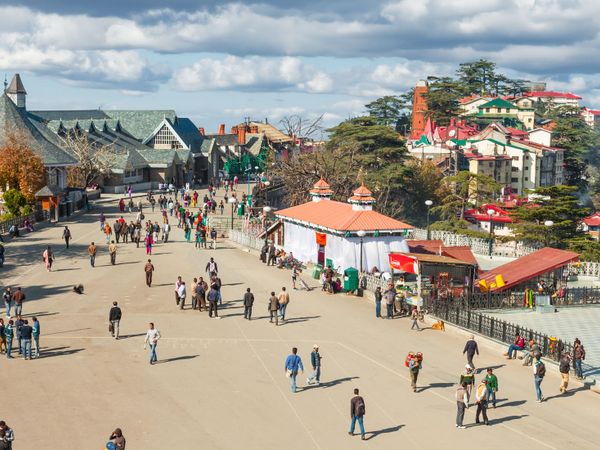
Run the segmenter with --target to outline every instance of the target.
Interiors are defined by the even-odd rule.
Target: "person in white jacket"
[[[149,343],[151,352],[150,359],[150,365],[154,364],[157,360],[156,349],[158,341],[161,337],[160,331],[155,327],[153,322],[149,323],[149,328],[146,334],[144,345],[144,350]]]
[[[487,386],[487,380],[483,379],[476,389],[476,400],[477,404],[476,417],[476,423],[480,423],[479,417],[481,413],[483,416],[484,424],[489,425],[487,414],[488,393]]]

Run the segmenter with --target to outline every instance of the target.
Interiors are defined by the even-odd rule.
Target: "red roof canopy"
[[[276,215],[281,218],[310,224],[337,231],[357,231],[361,230],[370,231],[399,231],[412,229],[412,226],[372,210],[354,210],[350,204],[331,200],[326,200],[317,202],[309,202],[296,206],[277,211]]]
[[[533,91],[524,93],[524,96],[529,97],[542,97],[561,98],[579,100],[583,98],[571,93],[564,93],[553,91]]]
[[[546,247],[537,251],[495,268],[484,273],[478,280],[484,280],[489,284],[495,281],[496,275],[501,275],[504,280],[505,284],[502,288],[494,288],[493,291],[500,291],[505,290],[558,268],[563,267],[578,259],[579,254],[567,251]]]
[[[595,213],[583,219],[582,222],[589,226],[600,226],[600,213]]]

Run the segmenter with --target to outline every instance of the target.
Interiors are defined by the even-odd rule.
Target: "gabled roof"
[[[64,192],[57,186],[55,185],[46,185],[37,192],[35,193],[35,197],[56,197],[62,193]]]
[[[364,230],[365,231],[378,231],[382,232],[387,231],[399,232],[413,228],[412,226],[372,210],[360,211],[353,210],[351,204],[330,200],[316,202],[310,202],[278,211],[275,213],[277,217],[281,218],[285,221],[315,226],[330,230],[339,232]]]
[[[7,142],[8,136],[12,133],[20,133],[28,142],[32,149],[42,160],[45,166],[57,166],[72,165],[76,163],[76,159],[60,148],[60,145],[56,136],[42,124],[31,119],[26,111],[17,107],[13,102],[5,93],[0,96],[0,146]]]
[[[495,268],[484,273],[479,279],[487,281],[488,286],[491,282],[495,282],[496,275],[501,275],[505,283],[503,287],[490,289],[493,291],[502,291],[518,285],[546,273],[565,266],[578,259],[579,254],[567,251],[546,247],[537,251]]]
[[[553,91],[532,91],[530,92],[525,92],[524,95],[526,97],[552,98],[560,98],[577,100],[581,100],[583,98],[571,93],[564,93]]]
[[[479,106],[479,109],[492,108],[501,108],[518,109],[518,107],[512,103],[509,102],[500,98],[496,98],[492,100]]]
[[[583,223],[589,226],[600,226],[600,213],[597,212],[587,217],[582,220]]]

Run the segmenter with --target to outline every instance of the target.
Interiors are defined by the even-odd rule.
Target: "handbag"
[[[111,334],[114,330],[114,328],[112,323],[109,323],[108,330]]]
[[[289,378],[290,378],[292,374],[292,370],[288,368],[287,370],[286,368],[286,377]]]

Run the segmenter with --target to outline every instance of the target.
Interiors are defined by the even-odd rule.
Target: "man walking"
[[[15,305],[15,313],[18,317],[22,314],[23,302],[24,301],[26,297],[24,293],[21,288],[22,287],[17,287],[16,291],[13,296],[13,300]]]
[[[493,372],[493,368],[487,368],[487,374],[485,378],[488,392],[488,403],[492,401],[493,408],[496,408],[496,394],[498,390],[498,381],[497,377]]]
[[[109,249],[110,259],[111,265],[115,265],[116,261],[117,246],[116,245],[114,240],[109,244],[108,251]]]
[[[111,334],[117,341],[119,338],[119,326],[122,314],[120,307],[118,307],[118,302],[114,301],[112,307],[109,312],[109,322],[111,326]]]
[[[561,377],[560,392],[564,394],[567,390],[569,382],[569,376],[571,357],[568,353],[562,355],[559,365],[559,370]]]
[[[149,323],[149,328],[146,334],[144,345],[144,350],[146,349],[146,345],[149,344],[150,346],[150,363],[151,365],[157,362],[157,358],[156,349],[158,340],[162,337],[159,330],[155,328],[154,323]]]
[[[146,281],[146,286],[151,287],[154,268],[153,264],[151,263],[151,259],[148,259],[146,265],[145,263],[144,269]]]
[[[468,409],[469,402],[466,384],[462,382],[459,386],[456,391],[455,397],[457,404],[456,427],[462,429],[466,428],[463,424],[465,409]]]
[[[485,425],[489,425],[487,414],[488,397],[487,380],[483,379],[476,389],[476,400],[477,404],[476,417],[476,423],[479,424],[480,422],[479,418],[481,413],[482,414]]]
[[[32,352],[32,336],[33,330],[31,326],[29,326],[28,321],[24,319],[23,324],[20,328],[22,346],[21,351],[23,354],[25,360],[31,360]]]
[[[176,305],[179,305],[180,301],[179,293],[179,289],[181,285],[182,281],[182,277],[180,276],[178,276],[174,287],[174,291],[176,303]]]
[[[9,320],[6,326],[5,327],[4,331],[6,342],[6,354],[8,359],[12,359],[13,358],[11,354],[12,350],[13,337],[15,332],[14,329],[14,325],[13,320]]]
[[[66,249],[70,248],[69,247],[69,242],[71,238],[71,233],[69,228],[67,227],[69,226],[65,226],[63,231],[63,235],[62,236],[64,240],[66,245]]]
[[[575,339],[574,354],[574,363],[575,375],[578,380],[582,380],[584,378],[583,376],[582,363],[585,358],[585,351],[584,347],[581,342],[578,338]]]
[[[270,315],[270,323],[274,322],[273,321],[273,318],[275,318],[275,323],[277,327],[278,325],[278,318],[279,314],[278,313],[279,305],[278,298],[275,294],[275,292],[271,292],[271,295],[269,299],[269,304],[268,308]]]
[[[294,347],[291,354],[287,357],[285,361],[284,368],[286,376],[290,378],[291,393],[295,393],[297,389],[296,380],[299,371],[303,372],[304,370],[301,358],[297,354],[297,349],[298,348]]]
[[[244,318],[251,321],[252,309],[254,301],[254,296],[250,288],[247,288],[246,293],[245,293],[243,298],[244,310]]]
[[[544,399],[541,388],[541,383],[545,375],[546,370],[545,366],[540,357],[536,357],[533,365],[534,379],[534,383],[536,394],[537,403],[541,403]]]
[[[88,248],[88,255],[89,253],[91,267],[95,267],[95,261],[97,250],[97,248],[94,242],[91,242],[90,246]]]
[[[279,313],[283,322],[285,322],[285,318],[286,310],[290,300],[289,294],[286,292],[286,288],[282,286],[282,290],[280,293],[278,297],[279,309]]]
[[[356,422],[358,422],[359,427],[362,441],[366,439],[364,427],[363,418],[366,413],[366,409],[365,404],[363,397],[359,395],[359,389],[355,387],[354,392],[354,396],[351,400],[350,408],[351,414],[351,421],[350,428],[348,434],[353,436]]]
[[[213,278],[212,277],[217,275],[218,273],[218,266],[213,257],[211,257],[209,262],[207,264],[205,269],[209,276],[209,278]]]
[[[466,343],[464,348],[463,353],[467,355],[467,362],[471,369],[471,370],[475,371],[475,367],[473,363],[473,358],[475,354],[479,355],[478,345],[474,338],[474,335],[471,335],[469,339]]]
[[[322,357],[319,352],[319,345],[315,344],[311,353],[311,364],[313,369],[313,373],[307,378],[307,384],[311,385],[314,379],[317,386],[320,385],[321,365],[321,359]]]
[[[213,227],[210,232],[211,242],[212,240],[212,246],[213,250],[216,250],[217,242],[217,232],[215,228]]]
[[[10,319],[11,315],[11,311],[13,300],[13,294],[10,287],[7,287],[4,292],[3,295],[3,299],[6,311],[5,313],[7,319]]]
[[[32,333],[33,341],[35,344],[35,352],[34,356],[35,358],[39,358],[39,349],[40,351],[39,339],[41,331],[40,324],[37,318],[36,316],[32,317],[33,324],[32,325]]]

